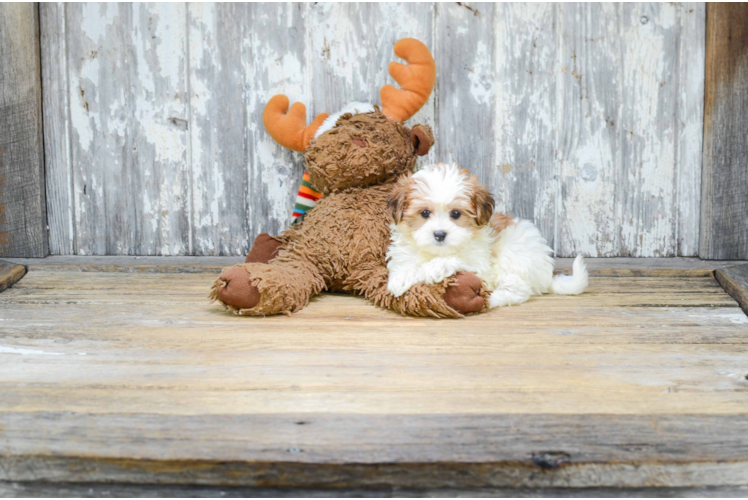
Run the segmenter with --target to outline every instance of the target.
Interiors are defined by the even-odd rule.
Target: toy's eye
[[[428,218],[430,215],[430,211],[428,210],[424,210],[421,212],[421,216],[424,218]]]
[[[453,210],[452,212],[451,210],[450,216],[451,218],[456,220],[457,218],[458,220],[461,215],[461,213],[457,210]]]

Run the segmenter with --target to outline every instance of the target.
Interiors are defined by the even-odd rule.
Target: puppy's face
[[[469,241],[477,230],[488,224],[494,209],[494,200],[485,187],[477,185],[477,178],[472,176],[465,170],[460,170],[456,165],[440,163],[426,167],[415,174],[400,178],[389,199],[389,208],[395,222],[405,237],[411,238],[415,245],[421,249],[437,255],[449,254],[450,250],[460,246]]]

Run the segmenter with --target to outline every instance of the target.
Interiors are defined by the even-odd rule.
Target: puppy
[[[391,243],[387,253],[388,289],[394,296],[400,296],[416,283],[437,283],[459,271],[472,272],[484,281],[491,292],[489,308],[523,303],[532,296],[545,293],[566,294],[581,294],[588,285],[588,275],[582,255],[577,256],[574,262],[572,276],[553,276],[554,264],[551,250],[537,228],[529,221],[517,219],[498,213],[494,214],[494,200],[484,186],[477,185],[477,178],[454,164],[437,163],[400,178],[389,198],[388,205],[394,221],[391,225]]]

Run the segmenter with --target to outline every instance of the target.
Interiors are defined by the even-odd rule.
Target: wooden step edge
[[[669,487],[748,486],[748,462],[742,460],[726,461],[603,462],[565,463],[535,461],[529,456],[527,460],[494,462],[448,462],[328,463],[256,461],[192,460],[157,460],[48,456],[16,456],[11,459],[0,457],[0,481],[36,481],[109,483],[191,485],[234,487],[315,488],[333,491],[348,488],[542,488],[555,487],[576,488],[615,487],[622,488]]]
[[[26,267],[22,265],[0,260],[0,293],[6,289],[11,287],[21,279],[27,273]]]
[[[717,281],[730,296],[737,301],[743,311],[748,315],[748,264],[742,264],[721,268],[715,271],[715,277]]]
[[[213,257],[157,256],[52,256],[42,259],[5,259],[10,262],[24,266],[30,271],[109,272],[150,273],[219,273],[223,268],[242,263],[244,259],[240,256]],[[712,261],[686,257],[674,258],[586,258],[587,267],[591,276],[620,277],[710,277],[718,269],[744,265],[748,265],[748,261]],[[573,258],[559,258],[555,260],[557,272],[569,273],[571,271]]]

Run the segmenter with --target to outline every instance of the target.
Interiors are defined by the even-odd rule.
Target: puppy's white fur
[[[572,276],[553,276],[554,264],[549,247],[537,228],[530,221],[514,219],[505,227],[498,228],[496,223],[479,223],[477,215],[475,179],[456,165],[439,163],[427,166],[405,181],[401,188],[407,190],[407,201],[400,200],[399,210],[404,211],[403,203],[411,207],[410,216],[397,217],[391,227],[391,242],[387,255],[387,266],[389,271],[388,290],[395,296],[400,296],[417,283],[437,283],[460,271],[472,272],[485,281],[491,292],[489,303],[490,308],[523,303],[532,296],[545,293],[566,294],[581,294],[588,285],[588,274],[581,254],[574,260]],[[422,220],[418,219],[420,207],[428,207],[428,215]],[[435,232],[447,233],[441,242],[435,238]],[[461,212],[457,219],[452,216],[455,211]],[[472,217],[474,221],[467,221],[461,217]]]

